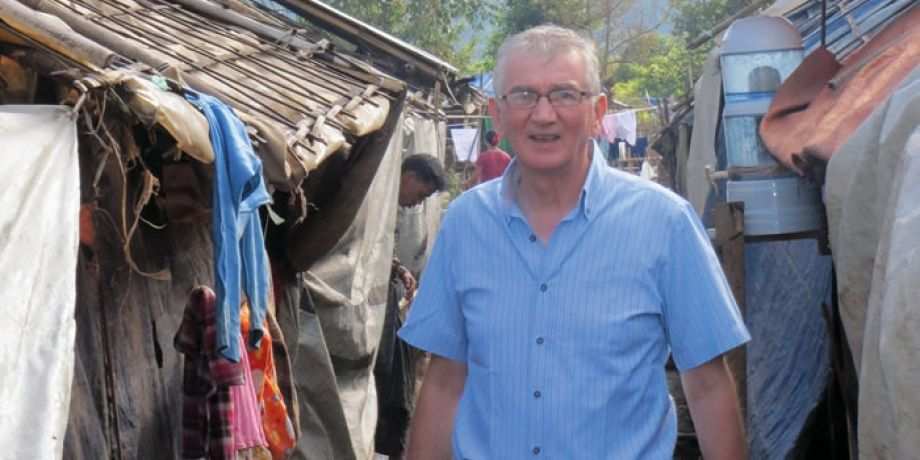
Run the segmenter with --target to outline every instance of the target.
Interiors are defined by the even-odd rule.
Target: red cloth
[[[511,159],[509,155],[499,148],[494,148],[485,151],[480,154],[475,162],[479,171],[479,184],[501,176]]]

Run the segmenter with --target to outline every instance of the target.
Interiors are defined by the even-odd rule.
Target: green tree
[[[467,44],[459,44],[461,32],[468,29],[480,30],[483,22],[492,12],[491,0],[328,0],[328,4],[414,45],[436,55],[462,69],[472,61],[472,48]]]
[[[699,68],[705,56],[704,52],[688,50],[682,40],[676,37],[656,33],[647,35],[624,52],[622,61],[613,69],[611,79],[613,97],[634,104],[644,104],[645,95],[660,97],[674,96],[681,98],[688,96],[693,69]]]
[[[667,17],[669,8],[659,11],[652,2],[633,0],[504,0],[498,10],[495,30],[489,41],[485,60],[479,66],[486,69],[493,67],[494,55],[503,40],[510,35],[541,24],[551,23],[576,30],[592,37],[598,45],[598,55],[601,66],[602,77],[606,79],[608,68],[608,61],[615,58],[628,43],[658,28]]]
[[[646,94],[658,97],[675,96],[679,98],[687,97],[707,55],[714,45],[715,41],[710,41],[693,50],[687,49],[687,43],[705,32],[710,31],[721,21],[758,0],[669,0],[673,13],[671,35],[649,34],[629,44],[609,68],[611,77],[608,81],[612,86],[614,95],[618,99],[639,104]]]
[[[758,0],[671,0],[675,13],[673,24],[674,28],[674,35],[681,37],[688,42],[704,32],[712,30],[715,25],[743,8],[756,2]],[[712,41],[706,45],[707,50],[713,46]]]

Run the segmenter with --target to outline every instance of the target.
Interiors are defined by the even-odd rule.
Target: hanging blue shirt
[[[516,159],[501,179],[478,186],[455,200],[448,210],[407,321],[398,335],[413,346],[467,365],[468,375],[455,417],[452,442],[454,459],[670,459],[676,442],[676,411],[668,392],[665,365],[670,353],[680,370],[695,368],[750,339],[705,230],[686,201],[656,184],[608,167],[596,149],[578,204],[560,223],[545,246],[536,237],[514,199],[519,173]]]
[[[219,100],[209,95],[187,90],[185,98],[202,111],[210,124],[210,137],[215,156],[212,201],[212,236],[214,247],[215,275],[217,303],[217,350],[224,357],[236,363],[241,358],[239,346],[241,290],[245,290],[251,309],[251,326],[249,344],[255,347],[264,332],[262,328],[268,300],[268,265],[258,208],[272,200],[263,182],[261,161],[255,154],[244,125],[228,106]]]

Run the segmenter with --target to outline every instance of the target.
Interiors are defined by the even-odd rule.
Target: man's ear
[[[489,98],[488,105],[488,112],[489,116],[493,119],[493,125],[492,129],[499,135],[499,138],[504,138],[504,133],[502,127],[502,123],[500,122],[502,114],[501,110],[497,101],[495,98]]]
[[[608,103],[607,98],[605,94],[598,95],[594,107],[595,112],[594,131],[595,136],[602,134],[603,130],[602,126],[603,118],[607,111]]]

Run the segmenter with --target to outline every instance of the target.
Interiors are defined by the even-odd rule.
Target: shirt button
[[[534,398],[539,399],[542,395],[540,391],[538,389],[536,392],[535,390],[533,394]]]
[[[544,339],[543,337],[539,337],[536,339],[536,343],[539,345],[542,345],[544,343]]]
[[[536,240],[536,236],[533,234],[532,233],[529,237],[529,241],[531,242],[535,242]]]
[[[541,448],[538,446],[537,446],[532,449],[533,455],[539,455],[541,451]]]
[[[548,288],[548,286],[544,283],[545,284],[541,284],[540,288],[541,292],[546,292]]]

